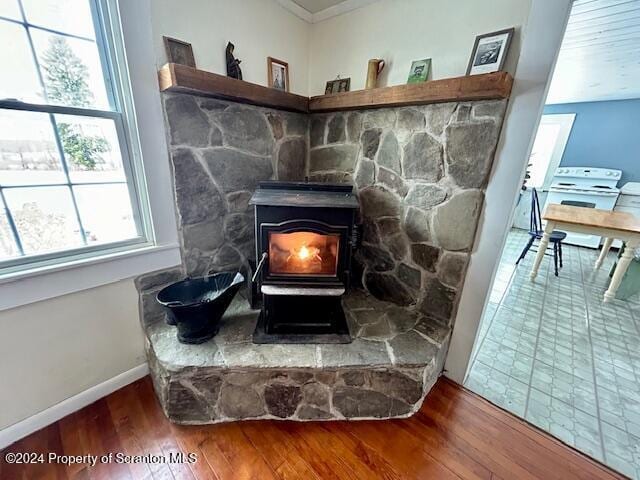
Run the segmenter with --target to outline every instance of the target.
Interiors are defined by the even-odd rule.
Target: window
[[[108,21],[108,5],[101,0],[0,0],[0,64],[4,66],[0,81],[0,273],[31,266],[146,244],[149,229],[140,199],[140,167],[132,157],[134,136],[127,118],[122,77],[119,73],[114,42]]]
[[[550,114],[542,116],[529,160],[530,165],[528,171],[530,177],[527,181],[527,186],[541,190],[547,190],[551,183],[553,177],[562,159],[575,117],[575,114]]]

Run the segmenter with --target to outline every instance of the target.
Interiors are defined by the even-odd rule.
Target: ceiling
[[[344,2],[346,0],[292,0],[301,7],[308,11],[309,13],[314,14],[319,12],[328,8]]]
[[[548,95],[547,103],[565,103],[640,98],[640,0],[575,0]]]
[[[373,3],[379,0],[275,0],[282,6],[300,18],[310,23],[315,23],[337,16]]]

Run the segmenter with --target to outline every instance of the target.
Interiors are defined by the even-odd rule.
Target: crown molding
[[[308,23],[313,23],[313,14],[307,10],[300,6],[292,0],[276,0],[282,7]]]
[[[346,0],[338,4],[313,14],[293,1],[294,0],[276,0],[278,4],[306,22],[311,24],[318,23],[327,19],[341,15],[379,1],[380,0]]]
[[[327,19],[341,15],[379,1],[380,0],[347,0],[312,15],[312,23],[318,23]]]

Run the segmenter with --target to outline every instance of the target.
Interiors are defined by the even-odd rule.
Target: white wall
[[[292,93],[307,95],[309,24],[283,8],[273,0],[152,0],[152,20],[157,63],[159,67],[167,62],[162,36],[174,37],[192,44],[197,68],[226,75],[225,47],[229,40],[235,45],[235,56],[240,59],[244,80],[267,86],[267,57],[269,56],[288,62]]]
[[[453,4],[447,0],[383,0],[336,17],[313,24],[309,24],[283,8],[273,0],[186,0],[178,3],[173,0],[154,0],[151,4],[157,67],[167,62],[162,35],[173,37],[192,43],[198,68],[226,75],[224,50],[228,40],[234,42],[245,80],[263,85],[267,84],[266,57],[271,56],[289,62],[291,91],[303,95],[318,95],[324,92],[325,82],[339,75],[352,78],[351,90],[364,88],[368,58],[384,58],[387,62],[380,81],[380,86],[405,84],[412,59],[432,58],[432,79],[464,75],[476,35],[524,24],[532,0],[492,0],[488,9],[487,3],[474,0],[458,0]],[[520,36],[517,30],[507,62],[507,70],[514,72],[519,50]]]
[[[138,320],[138,302],[137,293],[132,280],[127,280],[0,312],[0,383],[0,430],[44,410],[85,390],[146,362],[142,332]]]
[[[324,94],[325,82],[339,75],[343,78],[351,77],[351,91],[364,88],[368,58],[383,58],[387,63],[380,79],[379,87],[406,83],[411,62],[418,59],[432,58],[432,78],[437,79],[464,75],[476,35],[525,24],[532,0],[495,0],[489,1],[467,0],[382,0],[370,5],[312,25],[311,30],[309,68],[309,95]],[[517,31],[507,61],[507,70],[514,72],[520,45],[519,32]]]

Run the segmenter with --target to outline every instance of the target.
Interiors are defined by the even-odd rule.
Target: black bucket
[[[244,276],[238,272],[222,272],[200,278],[183,280],[170,285],[161,290],[157,295],[157,301],[167,309],[167,320],[169,324],[177,326],[178,334],[178,339],[181,343],[194,344],[202,343],[210,339],[218,332],[219,322],[221,318],[244,281]]]

